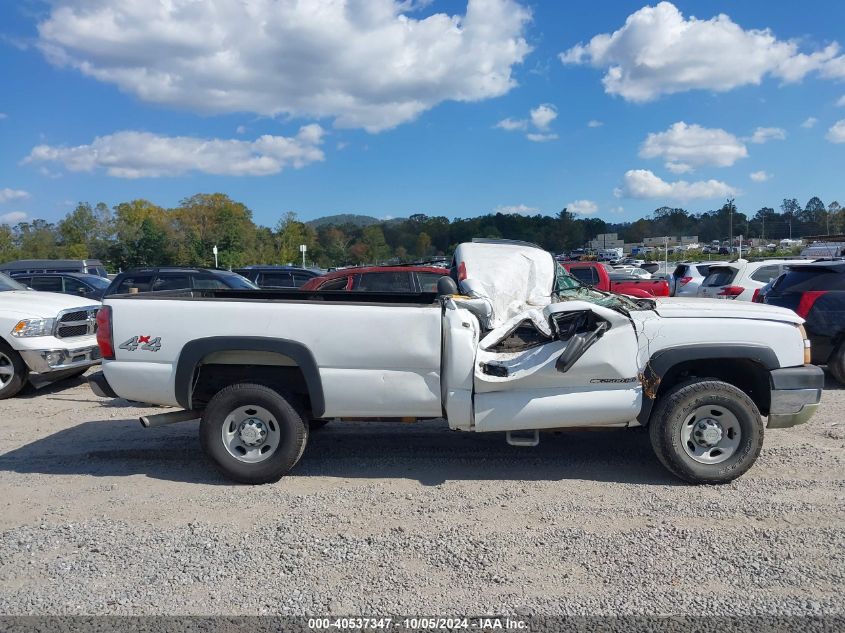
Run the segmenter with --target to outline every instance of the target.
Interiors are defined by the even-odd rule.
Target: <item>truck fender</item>
[[[215,352],[228,351],[257,351],[275,353],[292,358],[301,370],[308,388],[312,411],[315,417],[319,417],[325,412],[325,400],[320,376],[317,364],[311,351],[302,343],[285,339],[262,337],[210,337],[192,340],[184,346],[177,360],[174,385],[176,400],[185,410],[191,410],[195,371],[202,359]]]
[[[691,361],[721,359],[738,359],[754,361],[770,371],[781,366],[776,354],[771,348],[759,345],[741,344],[730,345],[691,345],[672,347],[657,351],[651,356],[642,372],[643,394],[641,413],[636,418],[641,425],[647,424],[657,397],[657,392],[662,379],[676,365]]]

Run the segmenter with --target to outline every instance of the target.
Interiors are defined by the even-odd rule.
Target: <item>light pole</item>
[[[299,245],[299,249],[302,254],[302,267],[305,268],[306,264],[306,257],[307,245],[303,244]]]
[[[215,264],[215,268],[218,268],[218,249],[217,245],[214,245],[212,251],[214,256]]]

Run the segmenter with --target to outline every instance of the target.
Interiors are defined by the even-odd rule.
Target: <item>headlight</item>
[[[46,319],[40,318],[36,319],[27,319],[19,321],[14,327],[10,334],[16,337],[29,337],[48,336],[52,334],[53,328],[56,320],[51,318]]]

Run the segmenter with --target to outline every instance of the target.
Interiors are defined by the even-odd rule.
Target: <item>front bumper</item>
[[[20,355],[32,373],[43,375],[70,370],[86,368],[100,363],[101,358],[99,348],[95,345],[69,349],[65,348],[51,349],[19,350]]]
[[[807,422],[817,410],[820,401],[824,380],[824,373],[821,368],[813,365],[780,369],[771,371],[772,387],[770,409],[768,419],[768,428],[786,428]]]

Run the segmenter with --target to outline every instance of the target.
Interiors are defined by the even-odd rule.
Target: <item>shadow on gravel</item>
[[[345,478],[415,479],[425,485],[436,485],[448,480],[528,480],[551,481],[575,479],[642,484],[684,485],[664,470],[652,452],[646,433],[641,430],[578,430],[542,433],[539,447],[523,448],[506,445],[503,433],[483,434],[451,432],[443,422],[426,422],[410,425],[370,422],[337,422],[312,433],[305,453],[291,474],[298,476],[319,476]],[[106,420],[81,424],[35,441],[0,456],[0,470],[28,474],[76,474],[104,477],[141,475],[164,480],[230,486],[200,451],[196,421],[146,430],[135,420]]]

